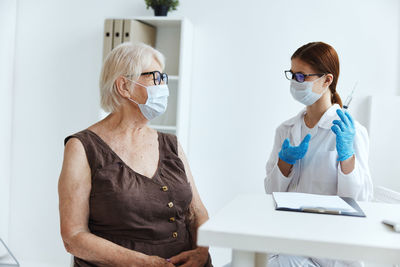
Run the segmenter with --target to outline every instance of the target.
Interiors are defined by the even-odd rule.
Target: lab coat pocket
[[[329,194],[333,195],[337,194],[337,165],[338,167],[337,158],[337,151],[319,151],[315,153],[315,154],[310,163],[312,173],[311,178],[312,176],[313,192],[318,192],[322,194]]]

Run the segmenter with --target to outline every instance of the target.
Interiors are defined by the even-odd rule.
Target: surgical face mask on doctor
[[[166,112],[168,102],[169,90],[167,84],[154,85],[150,86],[146,86],[132,80],[128,79],[128,80],[145,88],[147,92],[147,100],[145,104],[141,104],[131,98],[128,98],[129,100],[138,105],[139,108],[144,117],[149,121],[161,115]]]
[[[313,92],[313,87],[316,81],[320,80],[321,78],[325,77],[325,75],[313,81],[307,81],[301,82],[301,83],[293,79],[290,82],[290,91],[294,99],[307,106],[309,106],[313,104],[321,98],[321,97],[326,91],[329,87],[326,87],[321,93],[317,93]]]

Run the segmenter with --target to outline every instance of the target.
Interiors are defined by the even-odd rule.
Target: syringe
[[[353,95],[358,83],[358,81],[357,81],[354,86],[351,92],[347,98],[343,106],[343,109],[346,110],[347,110],[352,100]]]

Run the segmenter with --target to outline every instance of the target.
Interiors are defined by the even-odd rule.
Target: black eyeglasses
[[[154,86],[155,85],[160,85],[163,81],[166,84],[168,84],[168,75],[166,73],[162,73],[158,71],[150,71],[152,72],[147,72],[141,73],[141,77],[143,75],[153,75]]]
[[[316,76],[321,77],[326,74],[325,73],[321,74],[305,74],[298,72],[294,73],[290,70],[286,70],[285,73],[285,75],[288,80],[292,80],[292,79],[296,80],[296,81],[301,83],[305,81],[306,77],[311,76]]]

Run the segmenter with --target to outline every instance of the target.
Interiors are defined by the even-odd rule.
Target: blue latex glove
[[[311,138],[311,134],[307,134],[299,146],[291,146],[288,138],[284,140],[281,150],[279,153],[279,158],[285,162],[292,165],[295,164],[296,160],[302,159],[305,155],[308,149],[309,142]]]
[[[341,120],[334,120],[333,123],[334,124],[331,128],[336,135],[336,147],[338,154],[338,161],[343,161],[349,158],[354,155],[354,150],[353,146],[355,134],[356,133],[352,116],[346,111],[344,114],[341,109],[337,109],[337,113]]]

